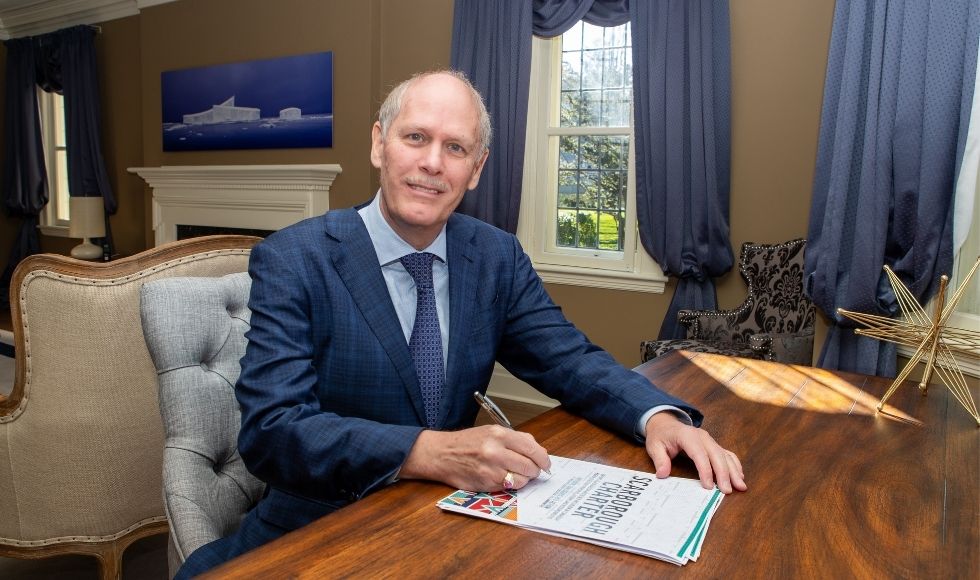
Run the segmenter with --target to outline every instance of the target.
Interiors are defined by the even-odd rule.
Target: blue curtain
[[[464,72],[484,97],[495,130],[489,156],[477,188],[466,193],[458,211],[475,217],[515,234],[518,223],[524,154],[531,51],[531,2],[504,0],[456,0],[451,53],[451,67]]]
[[[516,232],[521,193],[532,33],[546,37],[561,35],[581,19],[598,26],[615,26],[630,21],[633,33],[634,108],[638,214],[641,243],[669,275],[681,277],[661,331],[661,338],[682,337],[685,331],[677,325],[676,312],[683,308],[716,308],[714,278],[731,269],[733,258],[729,239],[730,101],[729,13],[727,1],[709,0],[536,0],[532,3],[501,0],[456,0],[451,65],[467,73],[484,95],[498,131],[479,187],[465,197],[460,210],[511,232]]]
[[[18,263],[25,257],[39,252],[38,216],[48,201],[48,192],[40,125],[36,96],[35,51],[32,39],[10,39],[5,42],[7,56],[5,82],[5,127],[4,132],[5,146],[3,164],[3,206],[9,215],[22,217],[22,223],[0,280],[0,306],[7,307],[9,303],[9,288],[13,271]]]
[[[12,273],[22,259],[40,251],[38,230],[39,216],[49,198],[35,87],[64,94],[69,191],[72,195],[104,197],[107,238],[94,240],[96,244],[106,240],[111,255],[111,233],[107,216],[116,212],[117,204],[108,179],[101,150],[100,107],[94,40],[95,31],[90,26],[78,26],[43,35],[5,41],[7,52],[5,127],[4,184],[3,204],[9,214],[23,217],[23,224],[0,281],[0,305],[7,302]]]
[[[889,316],[898,313],[896,300],[881,266],[889,265],[922,304],[935,292],[941,274],[950,272],[952,260],[952,194],[968,128],[980,29],[980,3],[974,0],[837,0],[827,70],[805,266],[806,292],[833,322],[819,359],[819,366],[893,377],[896,371],[895,345],[854,335],[850,322],[836,314],[837,307]]]
[[[101,149],[101,114],[94,39],[96,32],[92,27],[82,25],[36,37],[36,42],[46,49],[41,52],[48,55],[43,60],[43,73],[39,64],[39,84],[46,90],[54,90],[64,95],[69,189],[72,196],[103,197],[106,237],[92,239],[93,243],[104,246],[107,259],[114,252],[109,217],[117,211],[117,203],[108,178]]]
[[[60,66],[65,104],[66,126],[66,141],[69,159],[69,188],[73,196],[103,196],[106,214],[115,214],[117,203],[109,181],[101,148],[101,114],[94,39],[96,32],[89,26],[78,26],[55,33],[59,44]]]
[[[714,309],[718,306],[713,278],[726,273],[733,265],[729,223],[730,163],[730,31],[728,2],[713,0],[651,0],[633,2],[630,7],[633,37],[637,211],[641,243],[668,275],[678,277],[676,289],[659,333],[659,339],[683,338],[687,332],[676,320],[680,309]]]

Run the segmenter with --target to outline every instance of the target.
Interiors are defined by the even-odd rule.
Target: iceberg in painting
[[[332,52],[312,54],[163,72],[161,76],[162,106],[162,134],[164,151],[278,148],[295,147],[332,147]]]

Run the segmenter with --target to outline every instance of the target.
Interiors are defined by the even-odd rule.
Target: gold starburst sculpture
[[[953,395],[966,409],[980,426],[980,416],[963,374],[956,362],[953,353],[963,354],[976,357],[980,355],[980,332],[947,326],[947,322],[980,265],[980,256],[949,301],[945,301],[948,276],[941,276],[934,315],[931,319],[906,286],[888,266],[883,266],[896,296],[903,315],[902,320],[850,311],[838,308],[838,313],[864,325],[868,328],[856,329],[854,333],[915,348],[915,352],[878,404],[877,409],[881,411],[885,403],[918,363],[924,359],[926,366],[919,388],[925,395],[934,370]]]

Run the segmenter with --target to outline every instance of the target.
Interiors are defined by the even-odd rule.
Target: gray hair
[[[444,69],[418,73],[402,82],[391,91],[381,106],[378,116],[382,137],[386,136],[388,128],[400,112],[405,92],[417,81],[430,76],[442,74],[451,76],[462,82],[470,92],[477,110],[479,119],[479,142],[481,146],[481,153],[489,148],[492,137],[492,129],[490,117],[482,97],[463,72],[450,69]]]

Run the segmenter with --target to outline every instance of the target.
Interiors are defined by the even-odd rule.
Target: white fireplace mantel
[[[177,225],[204,226],[268,230],[277,230],[306,218],[322,214],[329,209],[329,190],[334,179],[343,170],[336,164],[301,165],[180,166],[140,167],[127,169],[145,180],[153,192],[152,211],[156,245],[177,240]]]

